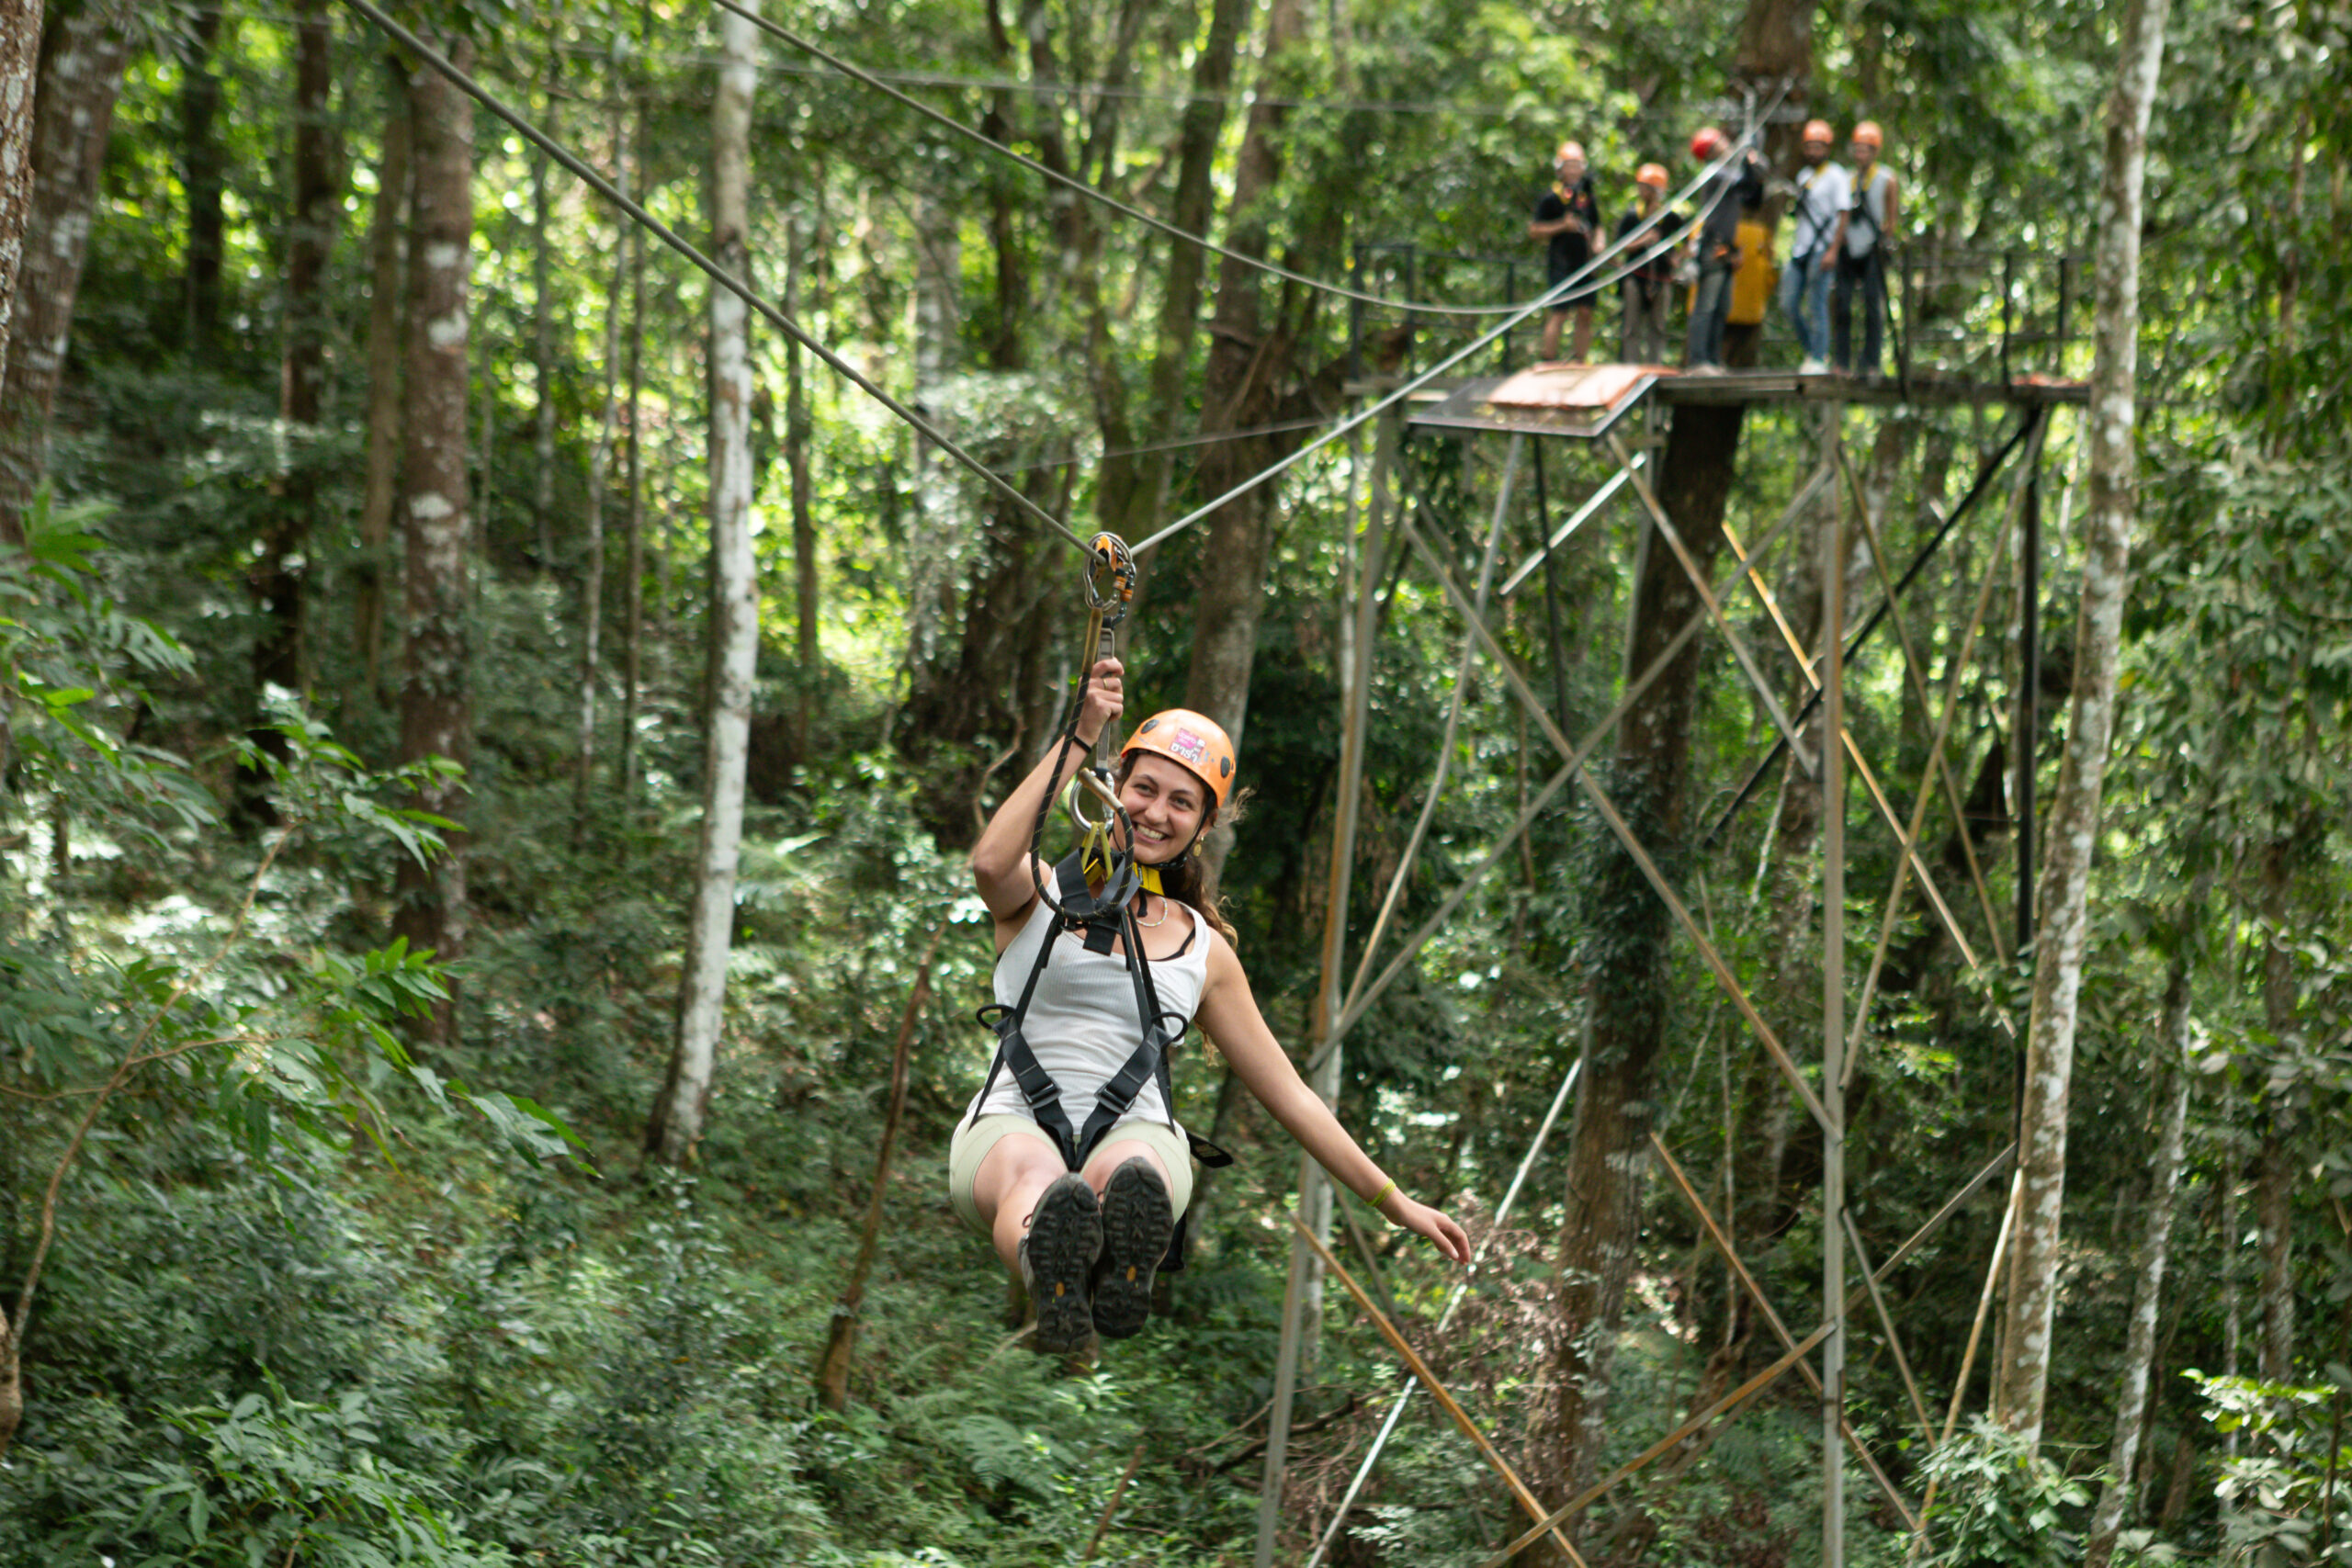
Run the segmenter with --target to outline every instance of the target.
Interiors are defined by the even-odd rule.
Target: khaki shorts
[[[980,1218],[973,1193],[980,1165],[1001,1139],[1009,1135],[1034,1138],[1053,1150],[1052,1139],[1029,1115],[999,1112],[960,1122],[951,1140],[949,1168],[950,1199],[956,1213],[970,1226],[984,1233],[989,1229]],[[1097,1148],[1123,1141],[1141,1142],[1158,1155],[1169,1177],[1171,1211],[1178,1217],[1185,1212],[1193,1190],[1194,1168],[1186,1138],[1163,1122],[1132,1119],[1113,1125]]]

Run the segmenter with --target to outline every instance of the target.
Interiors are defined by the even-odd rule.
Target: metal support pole
[[[1560,622],[1557,576],[1548,538],[1550,530],[1543,440],[1538,439],[1532,446],[1533,489],[1539,537],[1547,539],[1541,555],[1544,577],[1544,599],[1555,701],[1555,718],[1565,729],[1570,722],[1564,644]]]
[[[2013,378],[2011,364],[2012,309],[2014,288],[2015,252],[2004,250],[2001,259],[2001,279],[2002,287],[1999,361],[2002,381],[2006,387]]]
[[[2033,941],[2034,919],[2036,750],[2039,728],[2039,600],[2041,554],[2039,476],[2041,442],[2038,438],[2029,445],[2022,503],[2019,512],[2019,677],[2013,737],[2014,799],[2017,870],[2017,917],[2013,952],[2023,954]],[[2038,409],[2033,417],[2037,426],[2047,419],[2046,409]]]
[[[1821,1092],[1825,1108],[1822,1235],[1824,1309],[1832,1328],[1823,1348],[1822,1377],[1823,1449],[1822,1568],[1844,1568],[1845,1450],[1843,1413],[1847,1341],[1844,1221],[1845,1201],[1844,1051],[1845,749],[1833,740],[1820,747],[1823,927],[1823,1049]],[[1835,506],[1822,561],[1824,734],[1834,738],[1843,733],[1845,505],[1842,497]],[[1828,412],[1830,446],[1840,440],[1843,404],[1833,404]]]
[[[1512,333],[1506,332],[1498,342],[1498,371],[1508,376],[1511,368]],[[1505,302],[1515,302],[1518,299],[1516,284],[1517,263],[1508,261],[1505,265]]]
[[[1360,383],[1364,374],[1363,349],[1364,317],[1364,307],[1361,296],[1364,289],[1364,247],[1361,241],[1352,243],[1350,259],[1350,284],[1357,296],[1349,300],[1349,338],[1348,372],[1350,378]]]
[[[1375,490],[1375,502],[1355,554],[1356,592],[1351,622],[1343,639],[1346,689],[1340,776],[1329,871],[1329,894],[1312,1032],[1317,1047],[1330,1043],[1311,1069],[1310,1085],[1328,1103],[1336,1103],[1343,1065],[1333,1028],[1340,1013],[1348,909],[1358,824],[1377,609],[1375,591],[1383,574],[1382,549],[1385,520]],[[1317,1253],[1295,1241],[1286,1289],[1258,1520],[1255,1568],[1270,1568],[1279,1529],[1289,1429],[1308,1318],[1320,1303]],[[1302,1157],[1297,1218],[1310,1241],[1328,1230],[1332,1195],[1327,1176],[1310,1155]]]
[[[2069,326],[2072,276],[2071,257],[2062,250],[2057,261],[2057,294],[2054,332],[2055,350],[2050,364],[2050,373],[2055,376],[2064,376],[2065,369],[2065,353]]]

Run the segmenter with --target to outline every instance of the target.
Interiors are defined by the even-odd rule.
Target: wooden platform
[[[1409,423],[1428,427],[1597,440],[1645,399],[1671,404],[1862,403],[1877,406],[1948,407],[2003,403],[2033,406],[2087,403],[2087,383],[2033,376],[1993,382],[1925,374],[1902,381],[1891,376],[1870,379],[1835,374],[1802,375],[1788,370],[1736,370],[1718,375],[1694,375],[1658,366],[1546,364],[1509,375],[1431,383],[1408,398]],[[1406,384],[1407,377],[1384,377],[1349,382],[1344,389],[1351,396],[1380,396]]]

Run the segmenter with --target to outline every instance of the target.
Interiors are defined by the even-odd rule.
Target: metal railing
[[[1906,240],[1889,257],[1887,344],[1898,381],[1920,378],[2007,383],[2028,378],[2073,378],[2087,374],[2090,348],[2085,255],[2041,249],[1969,247],[1929,233]],[[1509,256],[1427,249],[1409,242],[1361,242],[1351,250],[1351,285],[1368,293],[1394,292],[1415,298],[1510,300],[1532,297],[1544,286],[1544,265],[1541,252]],[[1472,340],[1477,323],[1377,309],[1351,299],[1349,316],[1350,377],[1362,380],[1372,368],[1367,354],[1386,330],[1403,329],[1402,353],[1381,372],[1404,376]],[[1506,374],[1531,362],[1544,319],[1535,316],[1497,342],[1491,374]],[[1759,364],[1793,368],[1800,352],[1775,303],[1768,309]],[[1597,346],[1613,343],[1620,288],[1612,283],[1595,301]],[[1854,333],[1860,335],[1862,302],[1855,300]]]

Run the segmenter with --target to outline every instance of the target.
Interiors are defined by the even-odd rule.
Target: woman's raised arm
[[[980,897],[1001,925],[1023,919],[1035,897],[1035,879],[1030,850],[1032,835],[1041,805],[1050,801],[1084,761],[1100,737],[1123,711],[1123,666],[1115,658],[1099,661],[1091,671],[1076,727],[1078,745],[1056,743],[995,811],[972,850],[968,862]]]

